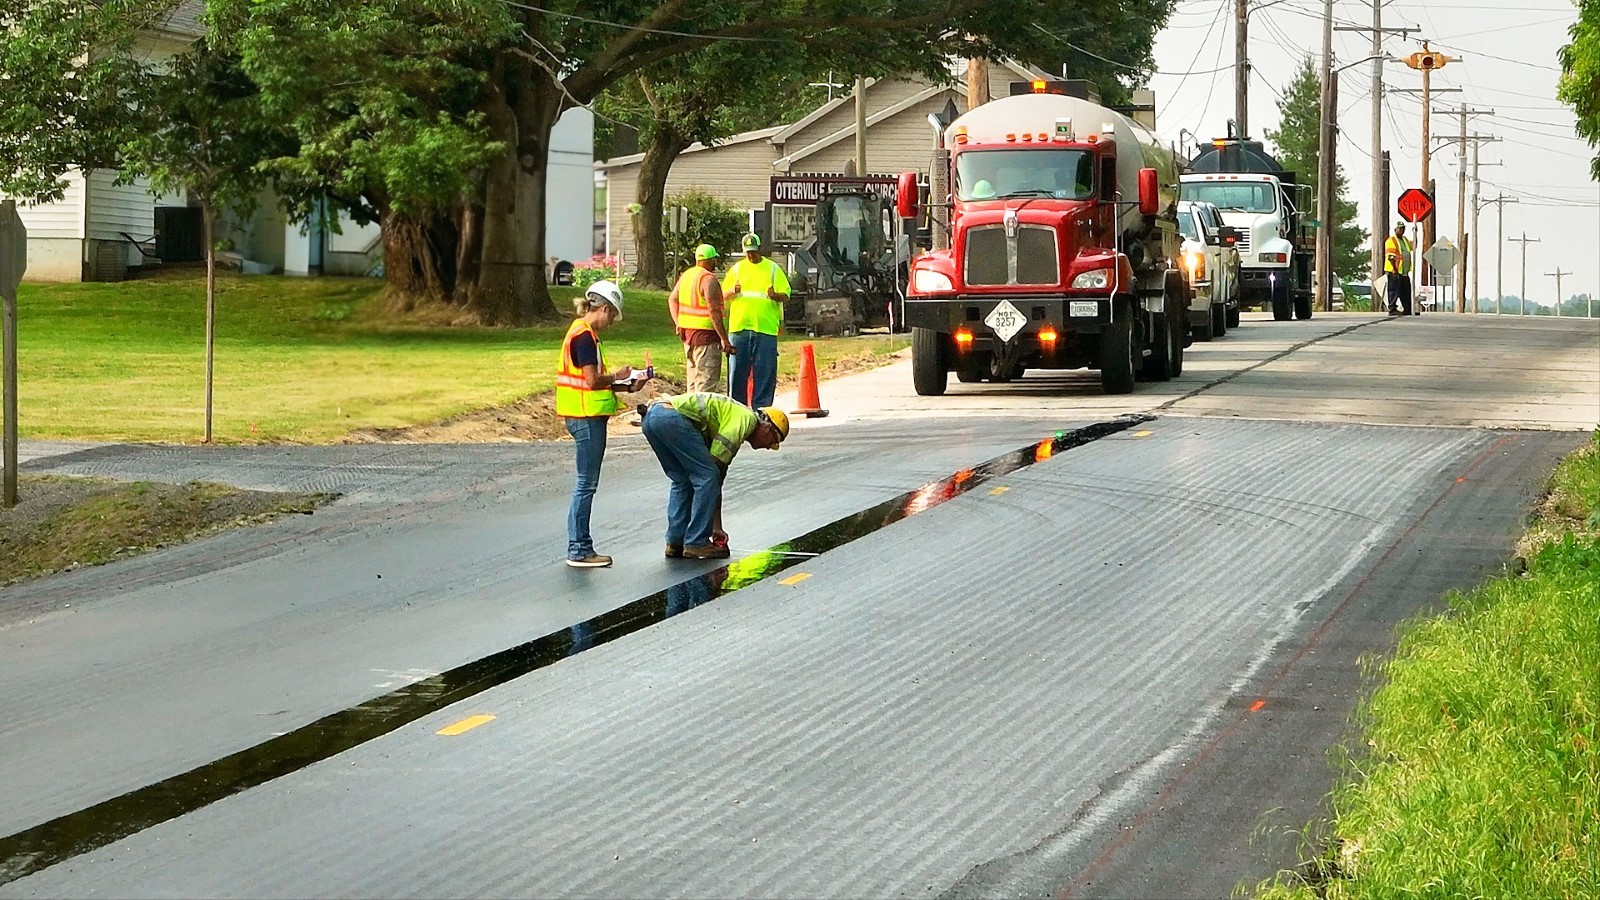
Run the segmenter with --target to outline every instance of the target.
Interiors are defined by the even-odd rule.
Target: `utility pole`
[[[1429,49],[1427,41],[1423,41],[1421,51],[1413,53],[1405,59],[1408,66],[1422,73],[1422,93],[1421,187],[1432,195],[1434,191],[1430,178],[1431,134],[1431,74],[1433,70],[1441,68],[1453,60],[1448,55]],[[1434,242],[1436,217],[1430,216],[1423,223],[1423,238],[1418,245],[1424,249],[1430,248]],[[1422,287],[1424,291],[1429,281],[1427,266],[1420,269]]]
[[[1430,73],[1452,59],[1441,53],[1427,50],[1424,41],[1424,50],[1413,53],[1404,59],[1407,65],[1422,72],[1423,84],[1422,89],[1391,89],[1395,93],[1420,93],[1422,98],[1422,143],[1421,178],[1418,186],[1437,202],[1434,186],[1429,174],[1432,147],[1430,129],[1431,96],[1436,93],[1461,93],[1461,88],[1432,89]],[[1436,213],[1417,225],[1420,232],[1417,243],[1418,255],[1432,246]],[[1423,261],[1417,265],[1419,292],[1425,289],[1430,280],[1430,267]]]
[[[1471,145],[1472,153],[1472,181],[1473,185],[1471,200],[1472,213],[1471,230],[1471,282],[1473,314],[1480,313],[1479,302],[1481,295],[1481,283],[1479,273],[1479,249],[1483,242],[1479,222],[1479,214],[1486,201],[1480,201],[1481,182],[1479,176],[1479,165],[1497,166],[1504,164],[1499,162],[1481,164],[1479,159],[1480,143],[1474,141]],[[1498,299],[1495,307],[1498,312]]]
[[[1237,138],[1243,141],[1248,135],[1248,93],[1250,66],[1248,59],[1248,0],[1235,0],[1235,119],[1237,126]]]
[[[1508,240],[1521,243],[1522,252],[1522,268],[1521,287],[1519,293],[1519,316],[1526,316],[1526,264],[1527,244],[1540,242],[1540,239],[1529,239],[1524,232],[1521,238],[1508,238]]]
[[[1465,313],[1466,283],[1465,275],[1466,267],[1465,253],[1467,238],[1465,214],[1466,210],[1466,189],[1467,173],[1466,156],[1470,140],[1474,149],[1482,142],[1498,140],[1489,136],[1477,135],[1469,136],[1467,132],[1467,121],[1470,116],[1492,115],[1494,111],[1471,109],[1463,103],[1458,110],[1439,110],[1440,114],[1456,115],[1460,117],[1460,128],[1458,137],[1440,139],[1442,143],[1457,143],[1458,183],[1458,251],[1461,255],[1458,260],[1460,275],[1456,281],[1456,312]]]
[[[1570,271],[1563,271],[1558,267],[1557,271],[1545,273],[1547,277],[1555,277],[1557,293],[1555,311],[1557,317],[1561,317],[1561,309],[1564,298],[1561,287],[1563,277],[1573,273]]]
[[[1334,175],[1332,134],[1337,113],[1332,60],[1333,0],[1324,0],[1321,59],[1317,211],[1318,219],[1315,271],[1317,307],[1325,311],[1331,311],[1331,291],[1333,247],[1334,237],[1332,232]]]
[[[990,81],[988,60],[984,58],[968,58],[967,63],[967,101],[968,111],[986,103],[990,101]]]
[[[1381,12],[1384,0],[1369,0],[1372,7],[1372,27],[1338,26],[1335,31],[1369,32],[1371,37],[1372,74],[1370,114],[1371,146],[1372,209],[1371,226],[1372,235],[1371,258],[1372,280],[1376,280],[1384,271],[1382,241],[1377,237],[1389,234],[1388,204],[1386,196],[1379,188],[1385,176],[1381,159],[1383,155],[1382,132],[1382,100],[1384,91],[1382,69],[1385,59],[1382,43],[1384,35],[1398,35],[1404,38],[1418,30],[1411,28],[1383,28]]]
[[[1492,203],[1499,214],[1499,226],[1494,237],[1496,241],[1496,256],[1494,256],[1494,266],[1498,269],[1502,259],[1506,258],[1506,208],[1503,203],[1516,203],[1515,199],[1507,200],[1504,194],[1491,200],[1478,201],[1478,187],[1476,183],[1472,188],[1472,234],[1478,234],[1478,213]],[[1474,239],[1472,243],[1472,289],[1477,293],[1483,293],[1482,283],[1478,277],[1478,248],[1483,246],[1482,240]],[[1499,315],[1499,292],[1494,297],[1494,314]],[[1497,270],[1494,282],[1494,290],[1499,291],[1499,278]],[[1483,165],[1501,165],[1501,163],[1483,163]]]
[[[1503,214],[1504,204],[1518,202],[1516,198],[1507,198],[1503,194],[1492,200],[1485,201],[1485,205],[1492,203],[1497,204],[1497,244],[1495,314],[1501,314],[1501,302],[1503,298],[1503,247],[1506,240],[1503,224]]]

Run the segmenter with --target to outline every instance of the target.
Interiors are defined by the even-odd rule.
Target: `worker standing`
[[[1411,276],[1412,244],[1405,238],[1405,224],[1396,224],[1393,235],[1385,240],[1384,255],[1384,270],[1386,278],[1386,293],[1389,316],[1401,315],[1399,306],[1403,305],[1405,315],[1411,315],[1413,310]]]
[[[668,297],[668,308],[678,335],[685,345],[687,389],[690,393],[716,390],[721,376],[723,354],[735,354],[734,346],[729,342],[728,329],[724,313],[723,294],[714,274],[718,253],[713,245],[701,244],[695,248],[695,264],[681,274]]]
[[[786,414],[775,408],[754,410],[722,394],[699,392],[658,399],[646,409],[641,429],[671,483],[668,501],[665,556],[669,558],[720,559],[730,557],[726,544],[713,541],[713,530],[719,519],[723,485],[729,465],[744,442],[757,449],[777,449],[790,430]]]
[[[777,341],[782,321],[782,304],[790,295],[790,286],[785,273],[772,259],[763,257],[759,235],[748,233],[741,241],[744,257],[731,266],[722,281],[723,296],[729,297],[729,329],[735,354],[730,364],[729,395],[751,407],[771,406],[776,388],[778,348]]]
[[[598,334],[622,317],[623,295],[616,283],[602,280],[591,285],[575,305],[579,317],[572,323],[563,342],[556,384],[556,412],[562,417],[575,443],[577,475],[568,513],[567,565],[576,568],[598,568],[612,566],[612,557],[597,554],[590,530],[591,511],[605,453],[608,421],[618,411],[617,389],[636,390],[644,381],[634,378],[632,369],[625,365],[612,372],[607,372]]]

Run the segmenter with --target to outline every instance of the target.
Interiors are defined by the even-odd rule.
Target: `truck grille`
[[[1035,225],[1019,225],[1015,239],[1007,239],[1003,225],[977,226],[966,233],[965,241],[964,278],[966,284],[976,286],[1021,285],[1054,285],[1059,283],[1059,257],[1056,231],[1050,227]]]
[[[1247,254],[1251,248],[1251,232],[1247,229],[1240,229],[1238,232],[1238,239],[1236,243],[1236,248],[1240,254]]]

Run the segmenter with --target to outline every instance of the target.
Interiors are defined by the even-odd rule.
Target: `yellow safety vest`
[[[1406,275],[1410,269],[1411,261],[1412,245],[1404,238],[1397,239],[1392,235],[1385,241],[1384,272]]]
[[[677,328],[691,330],[714,330],[711,307],[708,299],[701,291],[702,280],[711,273],[699,265],[691,267],[680,276],[676,286],[679,305]]]
[[[596,389],[589,386],[581,368],[573,363],[571,349],[573,339],[580,334],[587,333],[595,339],[598,366],[602,373],[606,371],[599,339],[593,328],[581,319],[573,322],[563,343],[556,385],[556,411],[561,417],[576,418],[609,417],[617,412],[619,405],[615,392],[609,387]]]
[[[736,283],[740,288],[740,294],[729,302],[729,332],[752,331],[764,334],[777,335],[781,332],[782,304],[768,297],[768,289],[775,287],[780,293],[789,294],[790,288],[785,273],[771,258],[765,258],[759,263],[752,264],[746,259],[741,259],[730,268],[722,282],[724,296],[728,296]]]

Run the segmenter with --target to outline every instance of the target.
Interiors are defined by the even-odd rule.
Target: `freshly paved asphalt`
[[[1292,829],[1314,816],[1333,777],[1324,750],[1340,738],[1360,685],[1357,656],[1386,649],[1392,625],[1499,566],[1552,461],[1582,435],[1488,430],[1182,417],[1165,385],[1141,399],[1168,412],[1156,421],[1063,453],[799,565],[804,580],[765,581],[513,681],[345,753],[1,887],[0,896],[432,896],[872,896],[929,895],[1218,896],[1296,861]],[[556,446],[205,449],[109,447],[36,458],[30,469],[180,480],[203,476],[255,488],[344,489],[348,499],[318,513],[0,592],[0,835],[15,833],[194,768],[431,674],[576,623],[710,567],[660,560],[661,475],[636,437],[612,447],[595,527],[618,569],[576,573],[559,564],[570,448]],[[736,547],[760,549],[1101,414],[1069,408],[959,418],[842,416],[800,429],[780,454],[745,453],[735,466],[728,515]],[[1403,324],[1380,323],[1243,359],[1207,383],[1245,388],[1297,354]],[[457,737],[433,733],[478,712],[498,718]],[[1347,351],[1351,373],[1384,361]],[[1190,357],[1231,353],[1227,337]]]

